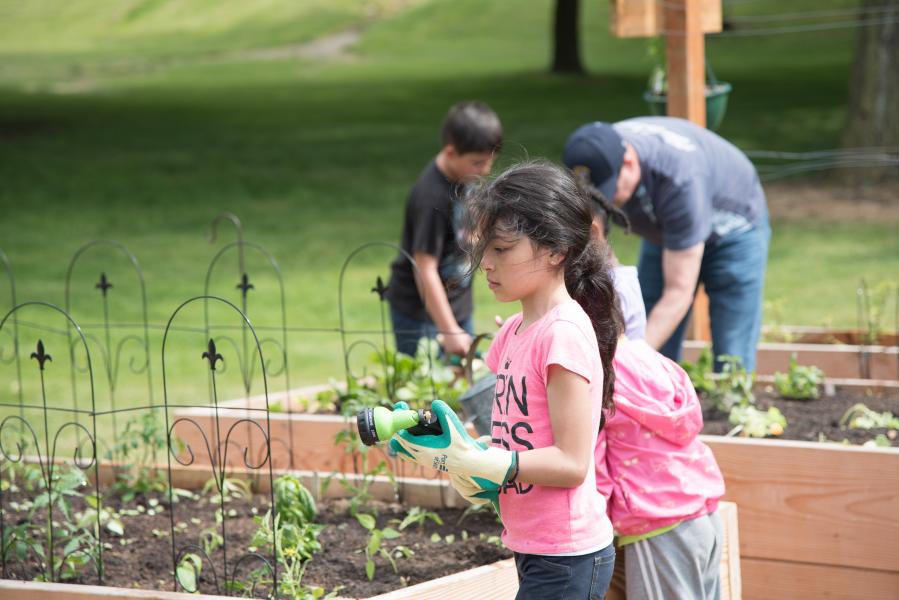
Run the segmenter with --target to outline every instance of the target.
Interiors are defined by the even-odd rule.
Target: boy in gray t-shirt
[[[698,282],[703,282],[709,296],[714,355],[732,354],[740,357],[747,369],[754,370],[756,345],[761,327],[762,290],[770,234],[765,197],[754,166],[739,149],[715,134],[686,120],[666,117],[642,117],[611,124],[598,122],[582,126],[569,137],[564,153],[564,163],[592,183],[595,198],[611,213],[613,221],[634,231],[643,238],[637,271],[647,312],[646,340],[668,357],[678,359],[687,318]]]

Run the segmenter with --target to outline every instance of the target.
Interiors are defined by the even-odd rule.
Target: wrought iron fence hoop
[[[172,436],[173,425],[169,423],[169,408],[165,352],[171,325],[182,310],[187,306],[196,302],[203,302],[205,311],[209,301],[221,302],[235,311],[246,325],[253,338],[259,358],[264,393],[266,422],[264,431],[268,432],[266,439],[270,438],[271,426],[268,387],[265,365],[258,336],[246,314],[230,301],[217,296],[201,295],[186,300],[180,304],[170,316],[162,339],[162,375],[168,452],[166,452],[168,464],[169,496],[170,505],[174,506],[171,464],[173,455]],[[175,550],[176,538],[175,533],[174,510],[170,510],[173,569],[176,579],[173,583],[176,592],[178,587],[177,574],[178,558]],[[267,459],[269,483],[269,500],[273,510],[275,506],[272,461]],[[216,424],[218,421],[218,401],[215,392],[215,362],[210,360],[211,365],[210,376],[214,405],[216,409]],[[224,533],[226,518],[222,519],[223,541],[223,572],[227,574],[228,563],[227,558],[227,538]],[[274,536],[272,540],[273,556],[273,581],[277,590],[278,575],[275,551],[275,541]],[[216,481],[221,495],[227,466],[223,460],[220,465],[221,478]],[[208,440],[204,434],[204,440],[211,457],[212,453]],[[210,337],[210,351],[214,351],[213,341]],[[217,469],[213,465],[213,478]],[[194,425],[203,432],[194,421]],[[218,439],[222,439],[219,432]],[[228,438],[226,437],[226,451]]]
[[[44,377],[44,361],[52,361],[49,354],[45,352],[42,341],[38,340],[37,351],[30,356],[38,360],[43,406],[45,450],[49,454],[45,465],[41,452],[37,434],[28,422],[22,417],[21,421],[32,431],[39,464],[48,494],[52,494],[57,445],[61,431],[70,426],[83,430],[91,441],[92,459],[87,468],[94,467],[94,491],[99,497],[99,466],[96,454],[96,409],[93,371],[89,348],[85,334],[68,312],[51,303],[43,301],[29,301],[14,306],[0,321],[1,332],[10,318],[15,318],[18,312],[27,307],[42,307],[61,314],[64,318],[70,331],[74,329],[83,346],[87,362],[91,402],[91,431],[77,421],[71,421],[63,424],[55,431],[52,447],[49,441],[49,431],[48,410]],[[52,525],[48,529],[48,556],[50,581],[56,581],[53,567],[54,555],[53,530]],[[102,547],[103,541],[99,510],[97,511],[96,536],[98,560],[102,565]],[[78,463],[81,443],[79,438],[76,442],[74,457],[75,466],[81,468]],[[52,503],[48,503],[48,521],[52,523]],[[18,441],[19,451],[18,460],[11,462],[21,462],[23,449]],[[4,527],[0,518],[0,539],[2,539]],[[102,566],[98,571],[98,579],[102,585]],[[2,508],[2,492],[0,492],[0,508]],[[10,458],[3,447],[4,457]],[[2,423],[8,422],[9,416]],[[71,349],[73,344],[67,344]]]

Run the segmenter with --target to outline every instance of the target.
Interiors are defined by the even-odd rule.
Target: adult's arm
[[[465,355],[468,351],[472,341],[470,336],[457,322],[454,316],[442,281],[438,271],[438,257],[425,252],[414,252],[413,257],[418,267],[416,274],[416,282],[427,312],[443,336],[443,348],[447,354]]]
[[[519,452],[519,470],[517,478],[520,482],[559,487],[575,487],[581,484],[587,475],[594,448],[591,444],[593,423],[591,417],[592,409],[589,396],[589,383],[582,377],[554,363],[548,368],[547,400],[554,441],[553,445],[537,449]]]
[[[682,250],[663,249],[662,255],[663,293],[647,317],[646,340],[653,348],[658,349],[668,340],[691,306],[698,279],[705,243],[701,242]]]

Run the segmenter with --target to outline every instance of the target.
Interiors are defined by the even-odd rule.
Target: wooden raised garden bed
[[[782,600],[880,598],[895,598],[899,587],[899,527],[899,448],[871,448],[807,442],[727,438],[720,436],[702,436],[712,449],[726,479],[726,499],[738,504],[740,513],[740,548],[743,596],[746,600],[776,598]]]
[[[514,596],[517,589],[517,577],[514,560],[507,558],[490,564],[459,572],[381,594],[365,597],[371,600],[505,600]],[[216,595],[191,595],[166,591],[139,590],[121,587],[43,583],[28,581],[0,580],[0,596],[26,600],[87,600],[91,599],[120,600],[127,598],[170,600],[184,600],[191,598],[218,600],[225,597]],[[740,596],[740,567],[736,506],[724,502],[720,509],[726,526],[726,543],[721,565],[725,600],[738,600]],[[444,482],[405,480],[400,485],[406,488],[407,504],[439,509],[449,504],[460,506],[466,503]],[[203,468],[175,466],[172,470],[172,485],[198,489],[204,480]],[[394,500],[394,491],[385,478],[379,478],[379,484],[371,488],[373,498],[388,502]],[[310,487],[323,478],[322,474],[305,472],[299,474]],[[445,518],[446,525],[458,538],[462,529],[471,527],[465,522],[458,526]],[[101,482],[113,477],[113,464],[100,467]],[[324,494],[329,497],[343,496],[347,492],[338,486],[330,486]],[[254,478],[257,473],[238,469],[228,475],[237,478]],[[494,554],[509,554],[504,550],[497,549],[491,545]],[[432,569],[433,563],[429,561],[423,568],[426,573]],[[341,599],[361,598],[354,595],[343,595]],[[451,546],[441,546],[441,552],[449,552]],[[391,505],[385,504],[382,510],[389,512]],[[494,520],[485,513],[480,519]],[[357,577],[364,580],[364,575],[360,570]],[[390,570],[385,564],[378,568]],[[266,491],[264,484],[258,491]],[[331,567],[331,563],[326,563],[326,569]],[[309,571],[307,577],[315,576]],[[443,488],[436,492],[434,488]]]
[[[899,332],[882,331],[873,335],[860,329],[846,328],[831,328],[804,326],[763,327],[763,336],[766,341],[778,342],[814,344],[838,344],[861,345],[870,343],[883,346],[899,346]]]
[[[877,448],[769,439],[756,440],[718,436],[701,436],[714,452],[726,480],[726,499],[739,507],[739,555],[739,570],[743,599],[804,600],[810,598],[888,598],[899,589],[899,546],[893,542],[899,537],[899,520],[895,519],[899,503],[899,448]],[[462,506],[464,502],[445,482],[400,480],[408,504],[424,506]],[[176,468],[174,485],[188,485],[190,479],[201,481],[204,468]],[[394,492],[386,477],[378,477],[372,489],[376,497],[386,498]],[[331,497],[346,494],[334,481],[325,493]],[[302,473],[311,490],[321,474]],[[497,563],[497,578],[503,577],[503,563]],[[508,564],[506,576],[514,576],[514,565]],[[446,596],[419,596],[426,598],[442,598]]]
[[[888,597],[899,589],[899,546],[893,542],[899,535],[899,448],[866,448],[836,444],[765,439],[737,439],[714,435],[702,436],[713,450],[725,476],[727,491],[725,498],[739,506],[742,597],[748,599],[777,598],[785,600],[825,597],[831,598]],[[899,399],[899,384],[895,381],[829,380],[824,387],[833,394],[848,390],[857,395],[883,395]],[[341,417],[293,414],[298,423],[330,422],[332,430],[318,437],[322,446],[314,452],[301,451],[294,458],[316,456],[333,461],[344,454],[333,450],[333,435],[347,424]],[[410,487],[418,496],[414,503],[421,505],[457,506],[461,500],[447,490],[445,481],[433,480]],[[272,432],[278,419],[287,419],[287,413],[272,414]],[[776,370],[786,371],[790,355],[783,354],[784,364]],[[385,491],[391,489],[386,478],[377,478]],[[294,429],[294,442],[312,438],[299,435]],[[771,377],[760,376],[761,386],[770,383]],[[514,576],[514,564],[507,567]],[[333,462],[325,470],[333,470]]]
[[[509,556],[508,551],[496,545],[501,528],[491,511],[481,511],[458,523],[467,504],[447,483],[405,479],[397,482],[405,501],[399,505],[396,490],[385,477],[379,477],[368,489],[367,511],[377,509],[378,527],[398,527],[387,519],[403,519],[411,506],[424,507],[443,517],[442,525],[426,519],[421,527],[413,525],[390,545],[404,544],[416,551],[414,557],[398,560],[398,575],[385,560],[379,558],[375,579],[369,582],[365,572],[366,556],[356,551],[366,546],[368,534],[349,513],[348,489],[333,481],[322,490],[316,522],[326,525],[319,537],[322,548],[305,571],[304,582],[332,589],[339,584],[375,592],[341,594],[347,598],[377,597],[391,589],[401,589],[388,597],[419,598],[410,585],[420,582],[440,588],[452,582],[449,590],[486,588],[506,591],[491,573],[499,572],[499,580],[511,581],[502,565],[453,573],[463,565],[488,565]],[[9,567],[13,576],[22,580],[0,580],[0,597],[54,598],[184,598],[168,592],[144,592],[139,595],[120,586],[171,589],[170,510],[166,496],[153,493],[139,496],[125,505],[112,496],[103,505],[120,512],[125,534],[117,537],[104,530],[105,586],[98,586],[92,569],[85,570],[83,585],[39,584],[27,580],[40,573],[39,568],[29,562],[12,562]],[[235,469],[227,473],[228,479],[251,479],[257,482],[252,501],[238,494],[226,506],[229,510],[227,542],[231,568],[246,550],[255,527],[250,518],[252,514],[263,515],[269,506],[268,479],[255,470]],[[201,491],[194,498],[182,498],[171,513],[176,522],[183,522],[186,530],[176,533],[178,549],[191,542],[207,526],[215,527],[213,495]],[[211,474],[208,468],[174,466],[170,472],[173,487],[200,491]],[[6,522],[15,519],[16,500],[29,497],[27,493],[13,491],[5,497]],[[104,464],[99,467],[100,489],[107,489],[120,465]],[[314,491],[327,474],[302,472],[297,475]],[[203,590],[208,592],[212,582],[205,574],[208,563],[201,572]],[[210,555],[221,570],[221,548]],[[137,506],[152,507],[156,510],[123,511]],[[452,574],[452,581],[441,581],[443,574]],[[513,568],[511,583],[515,583]]]
[[[867,346],[826,343],[783,343],[763,342],[757,345],[756,372],[761,375],[772,375],[776,372],[787,372],[791,358],[795,356],[799,365],[813,365],[819,367],[827,377],[845,379],[858,378],[880,380],[899,380],[899,346]],[[706,341],[685,340],[683,347],[683,360],[695,362],[703,349],[709,345]]]

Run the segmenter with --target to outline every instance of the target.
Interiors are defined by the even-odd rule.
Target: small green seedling
[[[248,501],[252,501],[253,494],[252,487],[252,481],[249,479],[232,478],[226,477],[221,480],[221,489],[217,479],[214,477],[206,481],[200,493],[203,496],[208,496],[208,500],[210,504],[216,504],[227,503],[234,499],[244,499]]]
[[[775,386],[780,397],[791,399],[818,399],[820,392],[820,387],[824,380],[824,373],[817,366],[799,366],[795,354],[790,359],[789,369],[787,373],[777,372],[775,376]]]
[[[275,510],[281,517],[282,522],[289,523],[299,526],[314,522],[317,516],[317,507],[311,492],[307,489],[297,477],[290,475],[285,475],[277,478],[274,482]]]
[[[139,417],[135,417],[126,422],[124,429],[117,437],[115,445],[106,453],[107,459],[114,459],[133,466],[129,468],[116,468],[116,477],[112,485],[113,489],[121,498],[124,503],[129,503],[138,495],[154,492],[162,493],[166,492],[168,483],[164,470],[153,467],[153,463],[166,444],[166,432],[154,413],[148,412]]]
[[[402,535],[399,531],[388,527],[377,529],[374,516],[362,513],[355,515],[357,520],[369,533],[367,544],[364,550],[366,557],[365,573],[369,580],[373,579],[376,571],[375,556],[380,556],[390,563],[395,573],[397,572],[396,560],[403,557],[408,558],[415,553],[406,546],[397,546],[392,549],[383,547],[383,541],[398,538]]]
[[[411,508],[404,519],[392,519],[391,522],[398,524],[398,528],[401,532],[414,523],[420,531],[422,529],[426,520],[430,520],[439,525],[444,525],[441,517],[436,513],[416,506]]]
[[[713,372],[714,364],[710,351],[706,347],[700,354],[695,363],[683,362],[681,364],[691,381],[699,396],[710,401],[715,410],[728,414],[734,406],[748,406],[755,403],[755,397],[752,391],[754,380],[754,374],[747,371],[742,365],[740,357],[728,355],[720,355],[717,360],[722,363],[722,371],[719,375]]]
[[[202,560],[200,556],[194,553],[185,553],[182,557],[178,564],[176,571],[176,578],[178,583],[183,590],[188,593],[197,593],[198,589],[197,585],[202,567]]]
[[[715,407],[724,412],[729,412],[735,407],[747,407],[755,404],[755,397],[752,390],[754,382],[754,374],[749,372],[742,366],[740,357],[729,355],[722,355],[717,358],[723,363],[721,375],[717,382],[716,390],[712,397]]]

